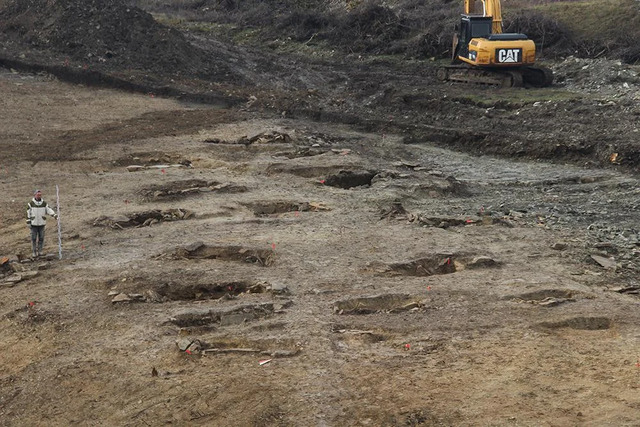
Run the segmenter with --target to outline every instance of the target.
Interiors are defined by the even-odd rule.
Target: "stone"
[[[611,269],[615,269],[616,267],[616,262],[614,258],[612,257],[607,257],[599,255],[591,255],[591,258],[598,264],[602,267],[608,270]]]
[[[202,348],[202,345],[200,341],[196,339],[192,342],[190,344],[185,351],[187,351],[193,354],[197,354],[201,352]]]
[[[277,295],[284,294],[290,294],[290,290],[289,290],[287,285],[275,283],[271,285],[271,291],[272,293]]]
[[[564,242],[555,242],[551,247],[552,249],[560,251],[564,250],[569,246]]]
[[[204,243],[202,242],[196,242],[194,243],[193,243],[184,247],[184,249],[190,253],[195,251],[204,246]]]
[[[22,271],[22,272],[11,275],[4,279],[4,283],[10,286],[12,286],[22,281],[27,280],[34,277],[38,275],[38,271]]]
[[[128,172],[135,172],[146,169],[145,168],[145,167],[141,165],[131,165],[126,168]]]
[[[498,265],[497,261],[487,256],[476,256],[478,257],[474,257],[467,265],[467,268],[477,268],[490,267]]]
[[[11,286],[21,281],[22,281],[22,276],[19,274],[14,274],[4,279],[4,283]]]
[[[567,301],[567,299],[556,299],[558,298],[548,297],[550,298],[546,298],[538,303],[539,306],[546,307],[551,307],[559,305]]]
[[[133,300],[125,293],[119,293],[119,294],[115,296],[112,300],[112,303],[129,302]]]
[[[189,337],[185,337],[176,341],[176,344],[180,351],[185,351],[191,346],[194,341],[197,341],[193,338]]]
[[[152,289],[145,291],[145,293],[147,301],[158,303],[163,302],[163,298],[159,293]]]

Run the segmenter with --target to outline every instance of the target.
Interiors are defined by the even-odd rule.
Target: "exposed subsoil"
[[[0,209],[0,425],[321,425],[637,425],[640,379],[638,346],[640,246],[638,227],[638,68],[609,61],[568,58],[553,65],[559,83],[549,89],[497,89],[444,84],[434,78],[436,63],[365,59],[306,60],[235,47],[162,28],[141,11],[118,2],[60,2],[1,2],[2,62],[14,68],[0,68],[0,180],[4,197]],[[57,257],[56,221],[48,220],[46,256],[32,260],[23,210],[36,186],[54,207],[58,185],[63,259]],[[132,33],[113,37],[115,28],[128,22]],[[101,81],[82,80],[94,71]],[[70,22],[63,32],[54,23]]]

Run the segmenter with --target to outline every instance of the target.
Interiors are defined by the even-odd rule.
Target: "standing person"
[[[33,199],[27,204],[27,223],[31,229],[32,255],[35,257],[42,255],[43,251],[45,231],[46,219],[45,215],[49,215],[57,219],[57,216],[53,209],[42,199],[42,194],[40,190],[36,190]]]

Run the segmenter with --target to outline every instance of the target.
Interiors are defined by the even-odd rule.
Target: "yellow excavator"
[[[452,65],[443,67],[438,70],[438,78],[444,81],[452,81],[508,87],[517,87],[526,86],[541,87],[550,86],[553,81],[552,71],[545,67],[535,66],[535,43],[525,35],[518,33],[503,33],[501,4],[499,0],[464,0],[464,12],[461,16],[461,21],[453,38],[452,55]]]

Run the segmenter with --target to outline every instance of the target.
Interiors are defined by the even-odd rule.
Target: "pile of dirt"
[[[122,0],[9,0],[0,11],[0,32],[19,46],[26,44],[32,49],[51,52],[59,55],[66,65],[70,62],[83,64],[85,68],[98,69],[116,69],[123,70],[134,69],[173,75],[187,74],[198,77],[209,76],[218,81],[229,81],[234,79],[229,67],[217,58],[214,62],[205,51],[191,44],[182,33],[157,23],[150,14],[138,8],[129,6]]]
[[[639,96],[638,85],[640,82],[640,67],[625,64],[621,61],[613,61],[602,58],[598,59],[579,58],[571,56],[553,66],[554,71],[558,78],[560,83],[565,85],[569,88],[593,93],[606,94],[615,93],[619,95],[630,95]]]

